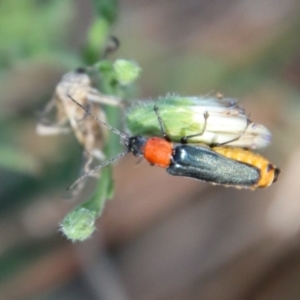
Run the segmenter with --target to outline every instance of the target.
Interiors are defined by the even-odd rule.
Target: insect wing
[[[227,186],[233,186],[239,188],[250,188],[258,182],[260,178],[260,172],[257,168],[225,157],[215,152],[209,148],[193,145],[181,145],[174,148],[173,161],[167,169],[166,169],[169,174],[176,176],[181,176],[193,178],[204,181]]]

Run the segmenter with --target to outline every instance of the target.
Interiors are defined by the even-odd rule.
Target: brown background
[[[136,60],[144,70],[140,80],[139,99],[154,98],[172,92],[187,95],[203,95],[212,91],[224,93],[228,97],[238,98],[253,120],[267,126],[273,134],[272,144],[261,153],[282,169],[278,182],[269,188],[255,191],[236,190],[167,175],[164,170],[150,166],[146,163],[139,164],[129,155],[115,165],[116,197],[108,202],[102,216],[97,223],[98,231],[86,242],[73,244],[61,237],[57,224],[75,204],[62,198],[63,190],[76,176],[79,166],[80,150],[73,137],[38,137],[34,130],[36,119],[35,114],[50,98],[56,84],[67,69],[44,58],[16,64],[4,72],[0,80],[2,115],[11,120],[10,127],[6,129],[18,148],[30,153],[33,162],[25,175],[5,168],[1,169],[0,262],[9,269],[1,278],[0,299],[128,299],[163,300],[196,299],[215,300],[253,299],[257,300],[300,299],[300,138],[300,6],[297,0],[269,0],[181,1],[177,0],[149,1],[128,0],[121,2],[119,20],[112,32],[121,39],[121,48],[115,56]],[[86,31],[93,17],[91,1],[74,1],[74,14],[66,42],[74,52],[84,44]],[[94,189],[91,182],[86,193]]]

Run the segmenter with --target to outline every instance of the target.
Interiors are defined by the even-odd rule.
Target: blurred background
[[[137,60],[143,70],[138,86],[138,99],[153,99],[172,91],[184,95],[204,95],[211,92],[221,92],[227,97],[240,98],[240,104],[251,115],[251,119],[268,127],[273,134],[272,145],[260,152],[282,170],[278,182],[266,189],[251,191],[220,187],[182,178],[172,178],[161,168],[152,168],[146,163],[136,164],[136,159],[128,155],[114,166],[116,196],[107,203],[102,216],[97,223],[97,230],[89,240],[81,243],[71,243],[58,232],[58,224],[71,209],[82,200],[72,201],[63,198],[65,188],[77,177],[80,166],[81,150],[73,135],[45,137],[36,135],[37,114],[51,98],[56,85],[63,74],[80,66],[79,56],[85,44],[89,27],[95,17],[93,1],[1,0],[0,5],[0,179],[0,299],[101,299],[124,300],[235,299],[300,299],[300,20],[300,5],[298,0],[200,0],[120,1],[118,20],[111,32],[121,40],[121,48],[113,57]]]

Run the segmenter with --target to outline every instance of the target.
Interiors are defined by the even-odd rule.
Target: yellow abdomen
[[[211,149],[222,155],[233,160],[239,161],[254,167],[258,168],[260,171],[260,178],[258,182],[251,188],[255,189],[257,187],[266,187],[270,185],[274,182],[276,182],[280,170],[277,168],[265,158],[260,155],[244,149],[240,148],[218,147],[214,147]]]

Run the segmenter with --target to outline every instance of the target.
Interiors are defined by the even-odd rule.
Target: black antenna
[[[68,186],[67,190],[73,189],[72,188],[85,178],[90,175],[94,173],[100,169],[108,165],[114,161],[122,157],[130,151],[124,151],[116,156],[96,166],[96,167],[85,173],[80,177],[69,187]]]
[[[90,116],[98,122],[105,126],[110,130],[116,134],[120,136],[122,143],[125,143],[123,144],[128,145],[129,136],[128,136],[124,133],[123,133],[118,130],[100,119],[95,116],[87,109],[81,104],[74,99],[71,95],[68,95],[69,98],[75,103],[79,106]]]
[[[120,136],[121,140],[121,142],[127,146],[128,146],[129,142],[129,136],[128,136],[100,119],[95,116],[87,109],[81,104],[75,100],[72,96],[68,95],[69,98],[76,104],[80,107],[90,116],[98,122],[103,125],[116,134]],[[100,169],[108,165],[114,161],[120,158],[129,152],[131,151],[127,149],[127,150],[108,160],[96,166],[96,167],[85,173],[76,180],[71,186],[67,188],[67,191],[71,189],[81,181],[88,176],[94,173]]]

